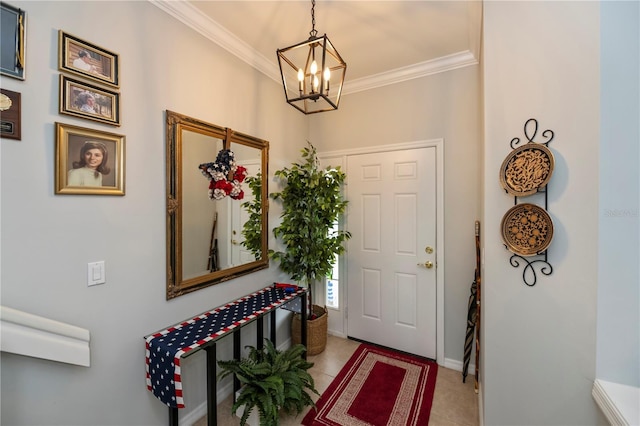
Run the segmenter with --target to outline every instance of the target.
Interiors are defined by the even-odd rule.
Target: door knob
[[[434,265],[433,262],[429,261],[426,261],[424,264],[420,263],[416,264],[419,266],[423,266],[427,268],[427,269],[431,269]]]

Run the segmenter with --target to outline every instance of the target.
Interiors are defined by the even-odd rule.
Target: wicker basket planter
[[[315,355],[324,351],[326,347],[327,339],[328,313],[326,307],[322,307],[317,305],[313,305],[313,312],[318,318],[311,320],[307,319],[307,355]],[[299,314],[294,314],[292,321],[292,326],[291,330],[292,336],[293,345],[301,343],[301,318]]]

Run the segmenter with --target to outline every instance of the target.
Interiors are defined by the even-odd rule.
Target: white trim
[[[430,147],[438,147],[443,144],[443,139],[431,139],[433,140],[428,140],[382,145],[359,148],[351,148],[342,150],[330,151],[318,153],[318,157],[323,160],[336,157],[345,157],[351,155],[367,154],[403,150]]]
[[[445,361],[444,352],[444,296],[444,255],[445,251],[444,242],[444,139],[435,139],[402,143],[341,150],[318,153],[318,158],[325,160],[338,157],[345,157],[353,155],[386,152],[429,147],[436,147],[436,173],[437,179],[436,188],[437,192],[436,209],[437,218],[436,241],[437,246],[436,259],[437,298],[436,303],[436,360],[439,365],[444,365]],[[348,302],[347,297],[343,297],[343,301],[345,320],[345,332],[348,336]],[[346,158],[342,159],[342,164],[346,164]]]
[[[185,0],[147,0],[151,3],[207,38],[276,82],[281,83],[281,77],[277,64],[267,58],[231,32]],[[467,66],[479,64],[478,58],[472,52],[467,50],[427,61],[391,70],[381,73],[345,82],[342,91],[342,96],[406,81]]]
[[[348,339],[348,336],[345,334],[341,332],[334,330],[328,330],[328,335],[330,335],[344,339]]]
[[[470,51],[463,51],[442,57],[403,67],[394,69],[381,73],[345,82],[342,95],[345,95],[407,81],[472,65],[477,65],[478,61]]]
[[[464,362],[448,358],[445,358],[444,363],[440,364],[442,367],[450,369],[457,371],[462,372],[463,368],[463,363]],[[474,380],[475,372],[475,364],[470,363],[468,369],[468,373],[467,378],[470,378]]]
[[[437,357],[436,361],[441,365],[445,359],[445,345],[444,341],[445,331],[445,305],[444,300],[445,296],[444,285],[445,279],[444,275],[445,265],[444,256],[445,250],[444,227],[445,216],[444,213],[444,143],[443,139],[436,140],[437,168],[437,199],[436,214],[438,218],[436,232],[436,248],[437,246],[436,261],[437,291],[436,309],[437,313],[437,327],[436,331],[437,337]]]
[[[236,36],[224,27],[209,17],[186,0],[148,0],[148,1],[177,19],[240,59],[275,81],[281,84],[281,78],[279,70],[275,64],[245,42]]]
[[[49,360],[90,367],[90,334],[88,330],[82,328],[34,315],[0,305],[0,351]]]
[[[597,404],[611,425],[636,425],[640,424],[640,388],[596,379],[593,386],[592,395]]]
[[[484,414],[483,395],[481,383],[480,381],[478,384],[478,414],[479,426],[484,426]]]

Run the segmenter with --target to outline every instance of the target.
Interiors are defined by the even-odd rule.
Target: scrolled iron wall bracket
[[[501,180],[507,194],[514,194],[514,206],[518,205],[521,198],[537,194],[544,194],[544,199],[543,206],[544,210],[548,212],[548,193],[549,181],[553,168],[554,162],[552,154],[546,148],[553,139],[555,135],[553,131],[548,129],[542,132],[543,141],[539,142],[535,141],[538,131],[538,121],[534,118],[529,118],[524,125],[524,132],[527,142],[523,142],[520,138],[516,137],[511,140],[510,145],[514,153],[518,150],[522,150],[534,146],[528,144],[535,144],[536,147],[545,146],[544,152],[548,153],[549,159],[549,169],[547,178],[542,180],[539,187],[519,192],[517,188],[510,187],[504,176],[505,165],[509,157],[505,161],[501,170]],[[537,271],[546,276],[550,275],[553,271],[553,267],[548,261],[548,248],[545,249],[532,255],[523,256],[522,253],[514,253],[510,258],[509,262],[512,267],[516,268],[523,266],[522,278],[525,285],[532,287],[537,283]],[[510,250],[506,243],[505,248]]]

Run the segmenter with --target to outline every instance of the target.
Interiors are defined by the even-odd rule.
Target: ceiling
[[[481,1],[417,1],[317,0],[315,8],[315,28],[319,35],[326,34],[347,64],[344,94],[478,63],[481,26]],[[280,81],[276,53],[276,49],[287,47],[307,39],[312,28],[311,15],[311,1],[264,1],[246,0],[224,1],[148,0],[222,46],[275,80]]]

